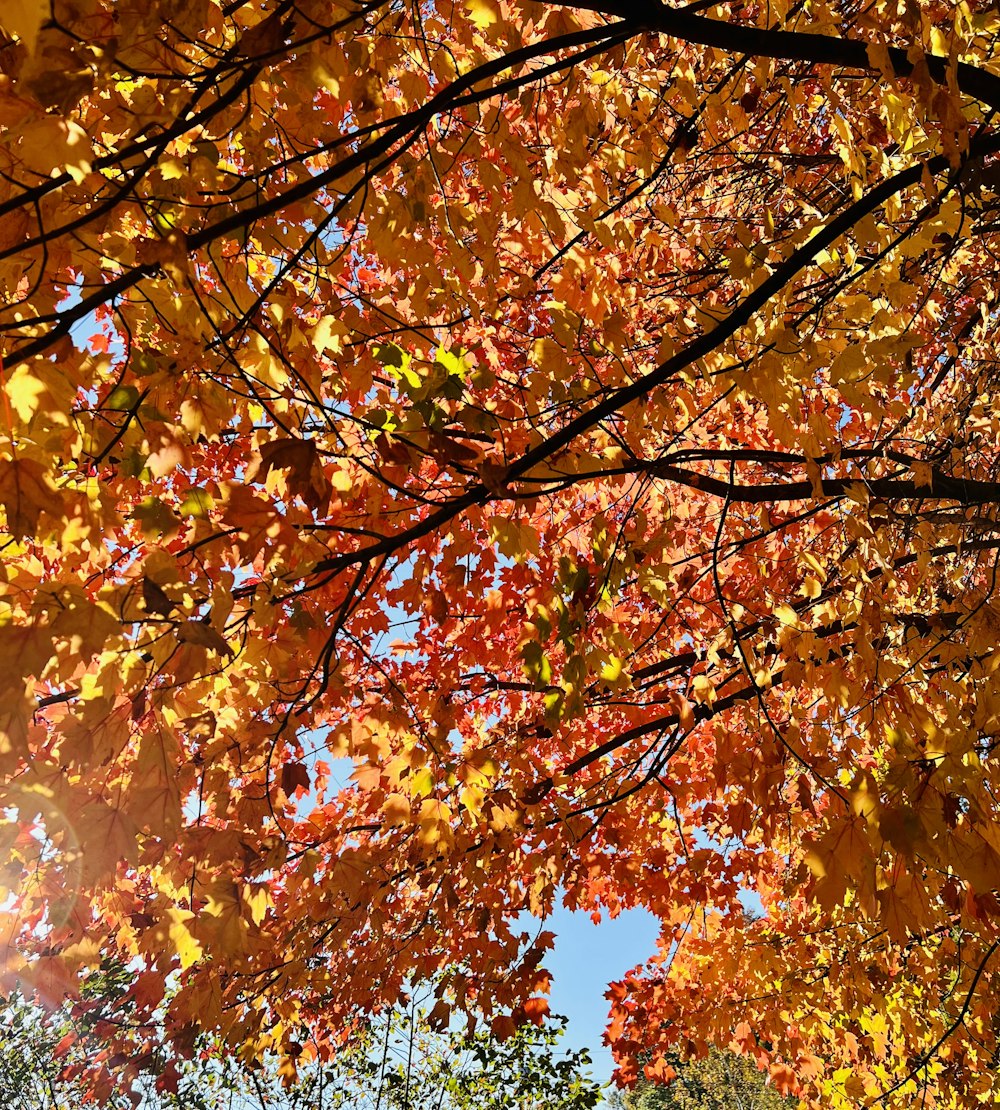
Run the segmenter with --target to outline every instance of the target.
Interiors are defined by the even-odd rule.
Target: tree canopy
[[[667,1060],[667,1066],[675,1073],[667,1083],[651,1083],[642,1079],[626,1092],[612,1092],[613,1105],[621,1110],[794,1110],[798,1100],[780,1095],[767,1081],[767,1073],[758,1069],[750,1059],[732,1052],[713,1049],[703,1059],[685,1062],[675,1055]]]
[[[0,8],[0,504],[4,513],[0,586],[0,935],[5,979],[54,1002],[77,993],[87,968],[112,958],[132,975],[90,1085],[99,1099],[165,1034],[181,1053],[208,1031],[242,1055],[294,1058],[307,1028],[322,1060],[363,1016],[393,1006],[410,983],[437,982],[436,1022],[464,1013],[501,1036],[546,1013],[548,916],[557,900],[598,915],[643,905],[663,922],[659,952],[613,989],[609,1033],[624,1081],[717,1046],[752,1056],[776,1087],[825,1104],[976,1106],[992,1090],[998,1038],[1000,635],[996,321],[1000,311],[997,10],[984,0],[700,0],[682,7],[650,0],[6,0]],[[742,912],[749,890],[764,915]]]

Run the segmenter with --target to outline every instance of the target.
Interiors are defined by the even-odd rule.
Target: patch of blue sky
[[[614,1065],[610,1048],[605,1044],[603,1035],[608,1021],[609,1003],[606,997],[609,985],[654,954],[661,929],[659,920],[645,909],[626,910],[615,918],[604,916],[599,923],[593,922],[588,912],[570,910],[560,905],[544,925],[556,935],[555,943],[545,962],[552,975],[552,989],[549,1001],[553,1012],[564,1015],[568,1022],[562,1047],[567,1050],[587,1049],[592,1061],[592,1076],[603,1085],[610,1080]]]

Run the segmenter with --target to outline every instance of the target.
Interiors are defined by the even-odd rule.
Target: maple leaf
[[[285,795],[290,798],[299,790],[308,791],[310,786],[310,778],[308,770],[302,763],[293,761],[284,763],[281,772],[281,788]]]
[[[485,30],[498,22],[499,14],[495,5],[491,0],[467,0],[466,7],[472,20],[479,29]]]
[[[144,499],[133,511],[132,515],[139,523],[143,531],[151,536],[162,537],[167,537],[177,532],[180,527],[180,522],[170,506],[156,496],[151,496]]]
[[[182,970],[190,967],[198,961],[202,952],[201,946],[192,934],[188,924],[194,920],[194,913],[171,908],[165,913],[165,929],[161,926],[157,931],[166,933],[168,939],[165,947],[176,955]]]
[[[118,808],[102,803],[94,802],[73,821],[74,832],[86,846],[86,870],[105,883],[108,879],[108,874],[120,860],[135,861],[137,856],[136,829],[128,815]]]
[[[189,620],[179,624],[176,629],[177,638],[183,642],[195,644],[208,649],[216,654],[230,657],[234,654],[233,650],[221,634],[206,621],[202,620]]]
[[[288,470],[289,489],[293,492],[299,494],[310,508],[319,509],[328,501],[331,490],[330,483],[322,469],[316,444],[312,440],[294,439],[278,439],[261,446],[261,462],[258,477],[265,480],[272,470]]]
[[[52,509],[57,501],[56,491],[45,468],[33,458],[15,458],[0,460],[0,502],[6,510],[8,531],[18,539],[36,534],[40,514]]]
[[[148,612],[166,617],[174,610],[175,606],[160,586],[151,579],[144,576],[142,582],[142,594],[144,606]]]
[[[226,954],[237,955],[245,951],[248,931],[243,912],[243,905],[236,886],[232,881],[221,880],[213,885],[207,894],[205,910],[198,920],[198,931],[203,937],[212,939],[214,948]]]

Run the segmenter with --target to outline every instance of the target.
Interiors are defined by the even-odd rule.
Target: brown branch
[[[664,34],[693,44],[721,49],[731,53],[859,70],[882,78],[881,72],[872,64],[868,49],[879,44],[825,35],[762,28],[704,17],[660,3],[650,2],[640,6],[643,29]],[[964,93],[995,109],[1000,109],[1000,76],[960,61],[955,68],[958,87]],[[616,17],[633,16],[637,6],[628,0],[544,0],[556,6],[581,8]],[[911,75],[915,67],[906,50],[888,46],[887,54],[895,76],[904,78]],[[950,66],[947,58],[925,53],[924,57],[930,77],[939,84],[946,83]]]
[[[754,485],[735,485],[723,480],[666,464],[653,464],[649,469],[658,476],[693,489],[732,501],[753,504],[809,500],[814,498],[835,499],[849,494],[852,488],[862,490],[871,497],[882,500],[931,499],[951,500],[966,505],[1000,503],[1000,483],[952,477],[932,467],[929,482],[921,483],[914,479],[888,478],[834,478]]]

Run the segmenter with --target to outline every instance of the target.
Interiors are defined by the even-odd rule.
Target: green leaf
[[[140,391],[133,385],[118,385],[111,393],[104,403],[105,408],[115,411],[128,411],[134,409],[140,397]]]
[[[401,348],[393,343],[375,345],[373,352],[377,360],[384,366],[399,368],[403,368],[408,359],[406,354]]]
[[[196,488],[191,488],[185,494],[179,507],[180,515],[202,519],[207,518],[214,504],[214,499],[206,491]]]
[[[129,363],[129,368],[132,374],[137,377],[146,377],[158,372],[160,368],[159,360],[149,351],[141,351],[133,353]]]
[[[528,678],[540,686],[545,687],[550,686],[552,679],[552,672],[551,665],[541,646],[537,641],[531,640],[522,645],[521,652],[523,669]]]
[[[151,496],[143,500],[133,511],[131,515],[133,519],[137,520],[141,529],[146,536],[163,537],[170,536],[179,530],[180,522],[175,513],[159,497]]]

